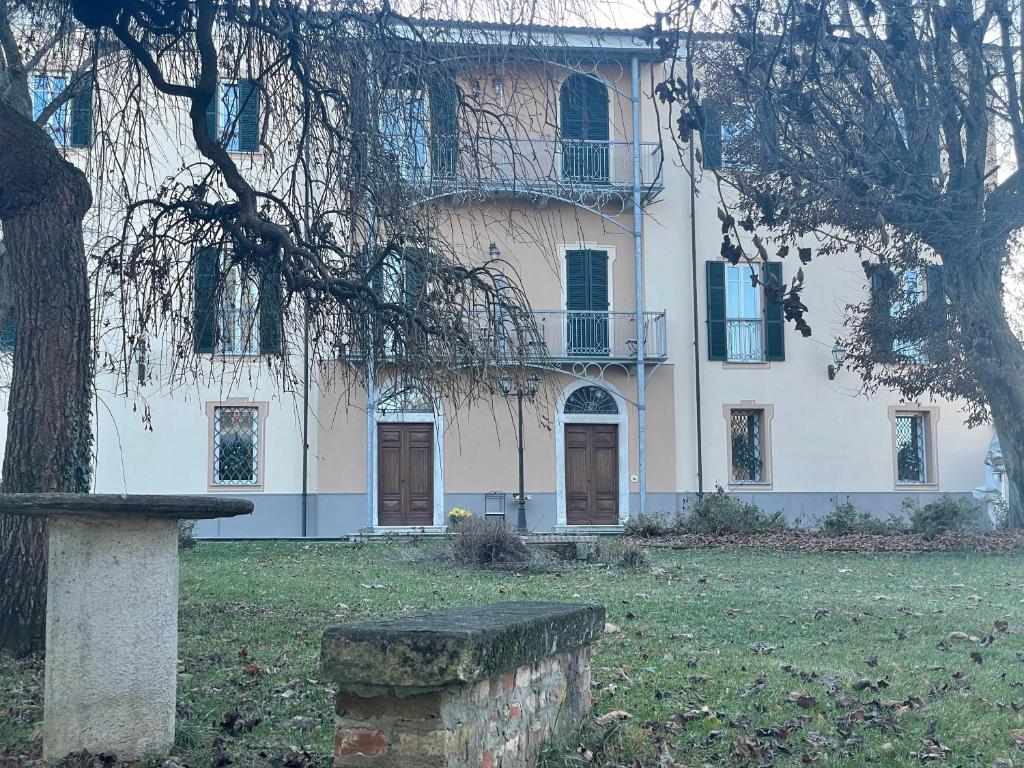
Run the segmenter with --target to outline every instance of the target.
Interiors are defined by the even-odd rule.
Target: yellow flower
[[[474,516],[470,510],[464,508],[454,507],[449,513],[449,517],[459,519],[463,519]]]

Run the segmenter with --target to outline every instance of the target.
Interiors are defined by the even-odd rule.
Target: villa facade
[[[673,144],[670,125],[651,93],[665,66],[631,30],[535,29],[517,57],[507,29],[481,24],[470,29],[474,51],[502,43],[501,66],[473,57],[456,87],[476,89],[520,118],[521,134],[475,148],[494,159],[468,193],[454,152],[405,125],[389,128],[411,137],[406,172],[432,206],[443,207],[447,238],[468,254],[498,253],[516,267],[543,338],[534,363],[539,389],[523,403],[527,524],[534,530],[615,530],[638,512],[675,514],[697,495],[721,488],[807,525],[846,499],[879,516],[898,514],[906,497],[925,502],[941,494],[966,495],[983,482],[991,428],[966,428],[960,404],[943,400],[904,403],[895,392],[865,398],[853,373],[829,370],[847,305],[863,302],[871,290],[857,256],[827,257],[804,266],[813,337],[802,338],[750,280],[750,265],[731,266],[722,259],[714,175]],[[210,374],[188,385],[168,387],[158,372],[128,397],[115,378],[100,376],[97,395],[95,491],[107,493],[226,494],[253,500],[253,516],[201,522],[196,534],[209,538],[342,537],[365,531],[437,531],[454,506],[515,521],[518,472],[516,398],[496,391],[492,399],[463,406],[353,385],[344,372],[362,361],[342,351],[333,371],[313,367],[298,387],[264,362],[286,342],[254,300],[264,285],[229,283],[215,316],[218,336],[196,342]],[[87,93],[56,115],[68,152],[88,155]],[[242,115],[228,148],[240,157],[258,153],[258,115]],[[760,263],[755,268],[788,282],[801,264],[793,257]],[[224,83],[223,109],[244,109],[251,83]],[[727,164],[728,142],[704,148],[704,164]],[[912,275],[923,295],[939,290],[940,273]],[[432,88],[421,109],[444,112],[444,88]],[[510,145],[533,159],[526,166],[500,159]],[[61,85],[38,78],[41,94]]]

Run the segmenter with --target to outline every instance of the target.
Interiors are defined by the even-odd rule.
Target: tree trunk
[[[24,115],[0,105],[0,218],[17,324],[12,378],[8,402],[8,428],[0,488],[4,493],[57,491],[86,493],[90,490],[92,437],[91,418],[93,360],[91,355],[90,312],[82,221],[92,199],[85,175],[62,157],[47,134]],[[46,595],[46,525],[34,518],[0,517],[0,647],[20,655],[43,647]]]
[[[991,251],[981,256],[976,253],[978,245],[971,244],[975,253],[959,254],[956,258],[944,259],[947,273],[947,291],[959,321],[969,365],[986,395],[995,428],[999,438],[1009,482],[1009,525],[1013,528],[1024,528],[1024,345],[1015,335],[1007,320],[1003,298],[1003,285],[999,257],[990,244],[984,246]]]

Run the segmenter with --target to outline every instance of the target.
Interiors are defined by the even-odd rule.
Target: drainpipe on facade
[[[302,537],[308,537],[308,465],[309,443],[309,393],[310,389],[309,380],[309,339],[310,327],[308,297],[304,302],[303,374],[303,426],[302,477]]]
[[[640,91],[639,58],[634,55],[631,60],[632,146],[633,154],[633,229],[635,272],[635,297],[637,350],[636,354],[637,370],[637,403],[639,512],[642,516],[646,512],[646,420],[645,391],[646,385],[645,354],[644,300],[643,248],[642,237],[641,179],[640,108]]]
[[[695,420],[697,463],[697,486],[698,498],[702,498],[704,493],[703,484],[702,419],[700,363],[698,292],[696,215],[696,185],[695,148],[692,136],[689,148],[690,176],[690,221],[692,284],[693,332],[695,400]]]

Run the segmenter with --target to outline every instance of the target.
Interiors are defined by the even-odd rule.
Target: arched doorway
[[[627,416],[622,398],[605,387],[583,382],[567,389],[560,400],[557,417],[556,450],[558,505],[558,524],[568,526],[619,526],[628,515],[628,445]]]
[[[428,527],[443,527],[443,424],[439,406],[428,396],[413,389],[392,386],[380,394],[374,414],[377,447],[374,476],[376,503],[375,526],[385,528]]]

